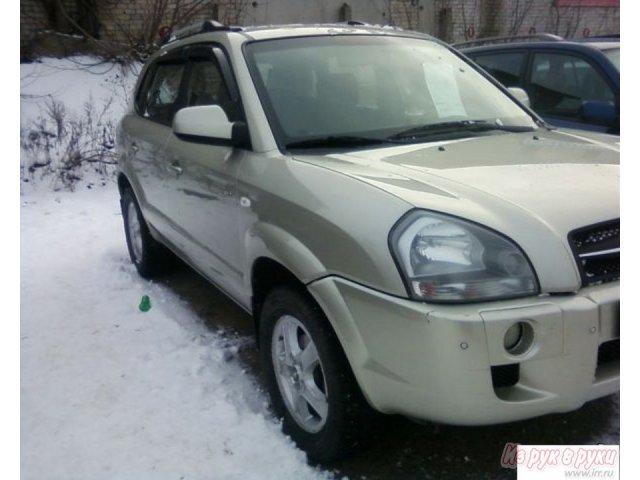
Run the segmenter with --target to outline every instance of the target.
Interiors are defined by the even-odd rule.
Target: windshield
[[[619,73],[620,69],[620,50],[621,49],[617,48],[615,49],[611,49],[603,50],[603,52],[616,68]]]
[[[443,135],[476,135],[511,129],[518,131],[536,128],[535,120],[474,69],[443,46],[428,40],[386,36],[322,36],[273,40],[250,43],[246,47],[247,60],[272,127],[281,144],[287,147],[320,147],[324,138],[331,147],[340,146],[340,139],[357,147],[369,143],[429,141]]]

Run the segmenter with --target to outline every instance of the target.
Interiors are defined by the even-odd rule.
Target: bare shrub
[[[50,96],[45,102],[41,117],[20,129],[20,141],[22,150],[21,179],[29,181],[35,179],[37,174],[40,178],[50,176],[57,187],[73,190],[78,182],[89,169],[106,179],[113,174],[117,162],[115,152],[115,123],[106,115],[113,101],[113,97],[96,110],[94,99],[90,96],[84,104],[81,114],[69,115],[63,103]]]

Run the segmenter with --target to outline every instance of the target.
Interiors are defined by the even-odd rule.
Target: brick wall
[[[497,35],[523,35],[537,33],[552,33],[568,38],[619,33],[620,8],[615,6],[603,7],[586,6],[560,7],[555,0],[435,0],[435,17],[433,23],[433,33],[447,41],[454,42]],[[487,19],[494,19],[494,29],[487,28],[488,23]]]
[[[97,23],[97,28],[91,34],[111,45],[124,44],[128,45],[147,44],[159,41],[158,31],[161,26],[172,25],[172,20],[178,24],[213,18],[215,11],[214,5],[223,5],[227,3],[237,3],[239,0],[181,0],[182,7],[174,15],[176,0],[169,0],[163,17],[154,12],[154,4],[160,3],[153,0],[95,0]],[[21,29],[20,43],[22,56],[27,56],[34,44],[41,41],[43,32],[54,31],[65,34],[81,34],[79,6],[83,0],[63,0],[64,12],[58,11],[59,22],[45,8],[46,0],[21,0]]]
[[[394,0],[390,2],[389,9],[390,24],[406,29],[413,30],[421,30],[420,19],[420,2],[408,0]]]
[[[514,34],[527,34],[531,32],[545,32],[552,33],[569,38],[620,33],[620,7],[556,7],[552,1],[536,1],[523,19],[522,11],[518,20],[515,10],[510,11],[510,28],[518,26],[520,19],[522,23]]]
[[[494,35],[510,35],[549,32],[568,37],[591,36],[619,32],[620,7],[556,7],[558,0],[349,0],[344,1],[309,0],[181,0],[182,8],[178,11],[177,26],[216,17],[225,23],[237,24],[292,23],[303,21],[331,22],[339,20],[340,5],[347,3],[354,19],[375,23],[390,24],[409,29],[429,32],[446,41],[454,42]],[[96,0],[98,27],[96,34],[103,40],[131,45],[159,41],[158,30],[161,26],[171,25],[176,0],[168,0],[167,16],[159,19],[153,12],[154,0]],[[44,5],[57,0],[21,0],[21,52],[26,51],[40,32],[53,29],[65,33],[79,33],[65,16],[77,21],[79,16],[78,5],[87,0],[62,0],[67,15],[54,19],[48,15]]]
[[[98,27],[92,34],[107,42],[131,45],[153,43],[159,40],[158,29],[163,26],[182,26],[201,20],[215,18],[226,24],[266,24],[309,22],[333,22],[343,20],[344,12],[348,11],[354,20],[363,20],[373,23],[390,24],[409,29],[424,30],[420,15],[427,0],[284,0],[181,0],[178,15],[174,18],[176,0],[168,0],[165,17],[159,18],[153,7],[157,0],[94,0]],[[57,0],[21,0],[21,51],[25,51],[42,30],[54,30],[64,33],[79,33],[79,29],[74,27],[73,22],[79,22],[80,12],[77,5],[87,4],[87,0],[63,0],[66,14],[73,20],[55,27],[43,4],[53,3]]]
[[[182,0],[180,10],[175,8],[176,0],[169,0],[164,15],[159,15],[154,9],[154,0],[131,0],[126,2],[119,0],[99,0],[97,13],[101,26],[101,39],[113,42],[120,42],[128,44],[158,42],[160,38],[158,33],[161,27],[169,27],[178,28],[198,21],[214,18],[215,12],[226,3],[233,3],[234,0],[220,0],[216,1],[202,0]]]
[[[45,4],[47,3],[40,0],[20,0],[20,40],[21,50],[32,41],[35,36],[42,31],[54,29],[63,33],[73,33],[73,30],[69,24],[68,20],[62,15],[53,16],[48,13]],[[62,3],[72,19],[77,13],[75,0],[63,0]]]

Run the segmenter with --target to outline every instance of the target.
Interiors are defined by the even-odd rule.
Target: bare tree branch
[[[510,26],[508,34],[511,36],[519,34],[523,23],[525,19],[529,18],[531,10],[534,4],[534,0],[514,0],[512,2],[513,6]]]

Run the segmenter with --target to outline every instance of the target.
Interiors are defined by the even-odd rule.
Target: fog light
[[[529,323],[523,322],[517,322],[507,329],[503,339],[503,346],[508,353],[512,355],[520,355],[529,350],[533,342],[534,335],[533,328]]]
[[[513,325],[509,328],[505,334],[504,339],[504,347],[508,352],[515,347],[520,341],[522,337],[523,331],[523,326],[522,322],[518,322]]]

